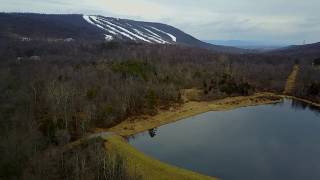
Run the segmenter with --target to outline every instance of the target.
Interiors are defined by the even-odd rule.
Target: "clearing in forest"
[[[291,73],[288,78],[286,83],[285,86],[283,93],[284,94],[291,94],[295,87],[295,85],[297,77],[299,70],[299,65],[295,65],[293,68],[293,69]]]

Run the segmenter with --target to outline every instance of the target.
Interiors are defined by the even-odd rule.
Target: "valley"
[[[222,141],[213,138],[232,138],[233,132],[252,140],[256,137],[263,137],[261,142],[273,142],[286,137],[280,130],[276,132],[279,136],[274,139],[256,132],[268,119],[261,118],[280,111],[281,116],[269,130],[287,127],[291,127],[289,137],[294,137],[292,132],[299,130],[287,120],[297,115],[293,122],[302,126],[301,117],[305,116],[307,124],[301,128],[312,127],[314,134],[302,134],[309,140],[316,135],[318,111],[320,100],[320,71],[315,62],[320,57],[318,43],[262,51],[210,44],[203,42],[179,29],[167,24],[109,17],[97,15],[69,14],[0,13],[0,138],[1,142],[0,179],[30,179],[34,180],[79,179],[88,180],[107,179],[117,180],[216,179],[233,178],[233,172],[238,172],[237,166],[233,171],[226,171],[225,167],[231,162],[223,152],[229,152],[228,140]],[[188,123],[190,119],[206,116],[208,114],[214,114],[200,122],[207,122],[208,126],[195,122],[191,126],[164,133],[165,146],[186,147],[172,154],[161,147],[146,144],[150,139],[139,139],[139,135],[145,134],[157,138],[156,128],[165,129],[180,124]],[[217,163],[202,167],[189,162],[180,164],[177,157],[192,150],[192,143],[199,145],[196,149],[199,158],[211,138],[215,141],[216,148],[212,147],[213,156],[220,153],[221,159],[211,159]],[[203,136],[187,142],[182,140],[170,145],[170,141],[194,130]],[[274,157],[272,153],[264,159],[248,156],[248,162],[265,161]],[[254,169],[257,177],[268,177],[263,171],[269,168]],[[242,150],[250,146],[241,146],[245,142],[240,138],[238,146]],[[308,147],[316,152],[315,147],[307,143],[298,148]],[[132,146],[136,135],[141,146]],[[284,145],[292,140],[288,140],[276,145],[285,149]],[[158,147],[154,154],[145,153],[154,147]],[[275,148],[275,146],[266,147],[258,143],[256,148]],[[277,124],[282,118],[288,125]],[[197,156],[189,153],[184,159]],[[229,117],[222,121],[215,117]],[[246,128],[253,136],[246,136]],[[293,113],[295,109],[299,109],[298,115]],[[196,163],[207,162],[205,158]],[[262,155],[264,151],[253,151]],[[235,159],[247,155],[239,154]],[[169,156],[155,156],[162,153]],[[227,134],[223,134],[221,129],[226,130]],[[215,169],[221,173],[214,174]],[[232,145],[238,144],[234,140]]]

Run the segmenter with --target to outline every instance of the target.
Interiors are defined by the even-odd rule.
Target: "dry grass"
[[[200,101],[201,99],[202,94],[203,94],[202,90],[193,88],[191,89],[185,89],[181,91],[182,102],[183,101],[185,103],[191,101]]]
[[[134,117],[130,118],[115,126],[107,130],[119,135],[124,136],[128,136],[154,128],[183,119],[189,117],[210,111],[218,111],[229,110],[241,107],[251,106],[274,103],[281,101],[283,99],[279,96],[271,93],[260,93],[250,96],[245,96],[225,98],[225,99],[208,102],[204,102],[190,101],[185,103],[180,106],[173,108],[169,110],[160,110],[157,115],[153,116],[142,116]],[[99,129],[96,131],[107,131],[104,129]]]
[[[295,87],[295,83],[298,75],[299,69],[299,65],[295,65],[293,68],[293,69],[287,80],[284,90],[283,94],[291,94]]]

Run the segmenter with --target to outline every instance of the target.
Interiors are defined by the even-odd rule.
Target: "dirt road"
[[[293,69],[287,80],[283,93],[283,94],[288,95],[292,93],[295,87],[296,80],[299,72],[299,65],[295,65],[293,68]]]

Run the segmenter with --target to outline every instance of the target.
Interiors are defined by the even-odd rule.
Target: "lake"
[[[281,103],[240,108],[235,110],[210,112],[195,116],[142,133],[136,135],[128,138],[130,144],[139,150],[150,156],[161,161],[180,167],[211,176],[214,176],[226,180],[320,180],[320,113],[319,109],[297,101],[286,99]]]

